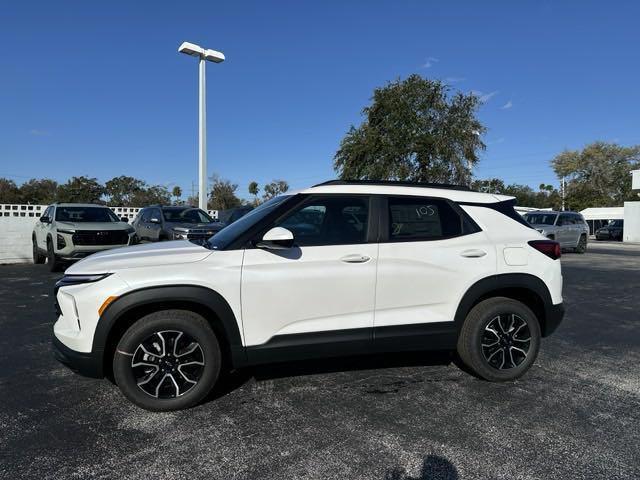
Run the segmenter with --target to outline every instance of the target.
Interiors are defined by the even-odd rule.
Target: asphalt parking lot
[[[160,414],[147,412],[128,403],[110,381],[87,379],[72,373],[53,359],[49,345],[53,321],[52,286],[59,274],[50,274],[43,265],[0,266],[0,478],[113,478],[364,479],[638,479],[640,470],[640,246],[591,243],[586,255],[566,254],[562,257],[567,313],[564,322],[553,336],[544,340],[538,361],[526,376],[513,384],[490,384],[467,375],[441,357],[410,356],[303,363],[284,368],[278,366],[238,372],[206,403],[187,411]]]

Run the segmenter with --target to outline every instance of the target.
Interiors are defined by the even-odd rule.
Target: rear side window
[[[527,214],[525,220],[514,208],[516,201],[517,200],[513,199],[500,202],[488,204],[476,203],[464,203],[464,205],[477,206],[488,208],[495,210],[523,225],[529,228],[533,228],[531,224],[544,223],[552,226],[555,219],[555,215],[543,215],[543,218],[536,217],[537,213],[533,214]]]
[[[457,211],[454,207],[445,200],[414,197],[389,197],[388,202],[388,235],[389,241],[411,241],[434,240],[454,237],[477,231],[477,227],[471,224],[465,216]]]

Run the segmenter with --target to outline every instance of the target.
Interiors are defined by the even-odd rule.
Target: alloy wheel
[[[495,317],[487,324],[484,330],[481,342],[483,356],[489,365],[499,370],[506,370],[518,367],[526,360],[531,344],[531,333],[526,321],[516,314],[511,313],[509,314],[502,314]]]
[[[147,394],[155,398],[164,399],[180,397],[188,392],[198,383],[204,371],[205,363],[204,353],[199,343],[186,333],[178,330],[165,330],[152,333],[138,345],[131,359],[131,367],[138,387]]]

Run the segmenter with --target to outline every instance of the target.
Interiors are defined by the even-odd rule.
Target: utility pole
[[[566,187],[565,182],[565,178],[563,175],[562,180],[561,192],[562,194],[562,211],[565,211],[565,191]]]

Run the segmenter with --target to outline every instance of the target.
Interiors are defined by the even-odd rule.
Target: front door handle
[[[478,258],[483,257],[487,254],[485,251],[478,249],[469,249],[471,250],[466,250],[460,253],[461,256],[468,258]]]
[[[370,260],[370,257],[365,255],[357,254],[353,254],[351,255],[347,255],[341,258],[341,261],[347,263],[364,263]]]

